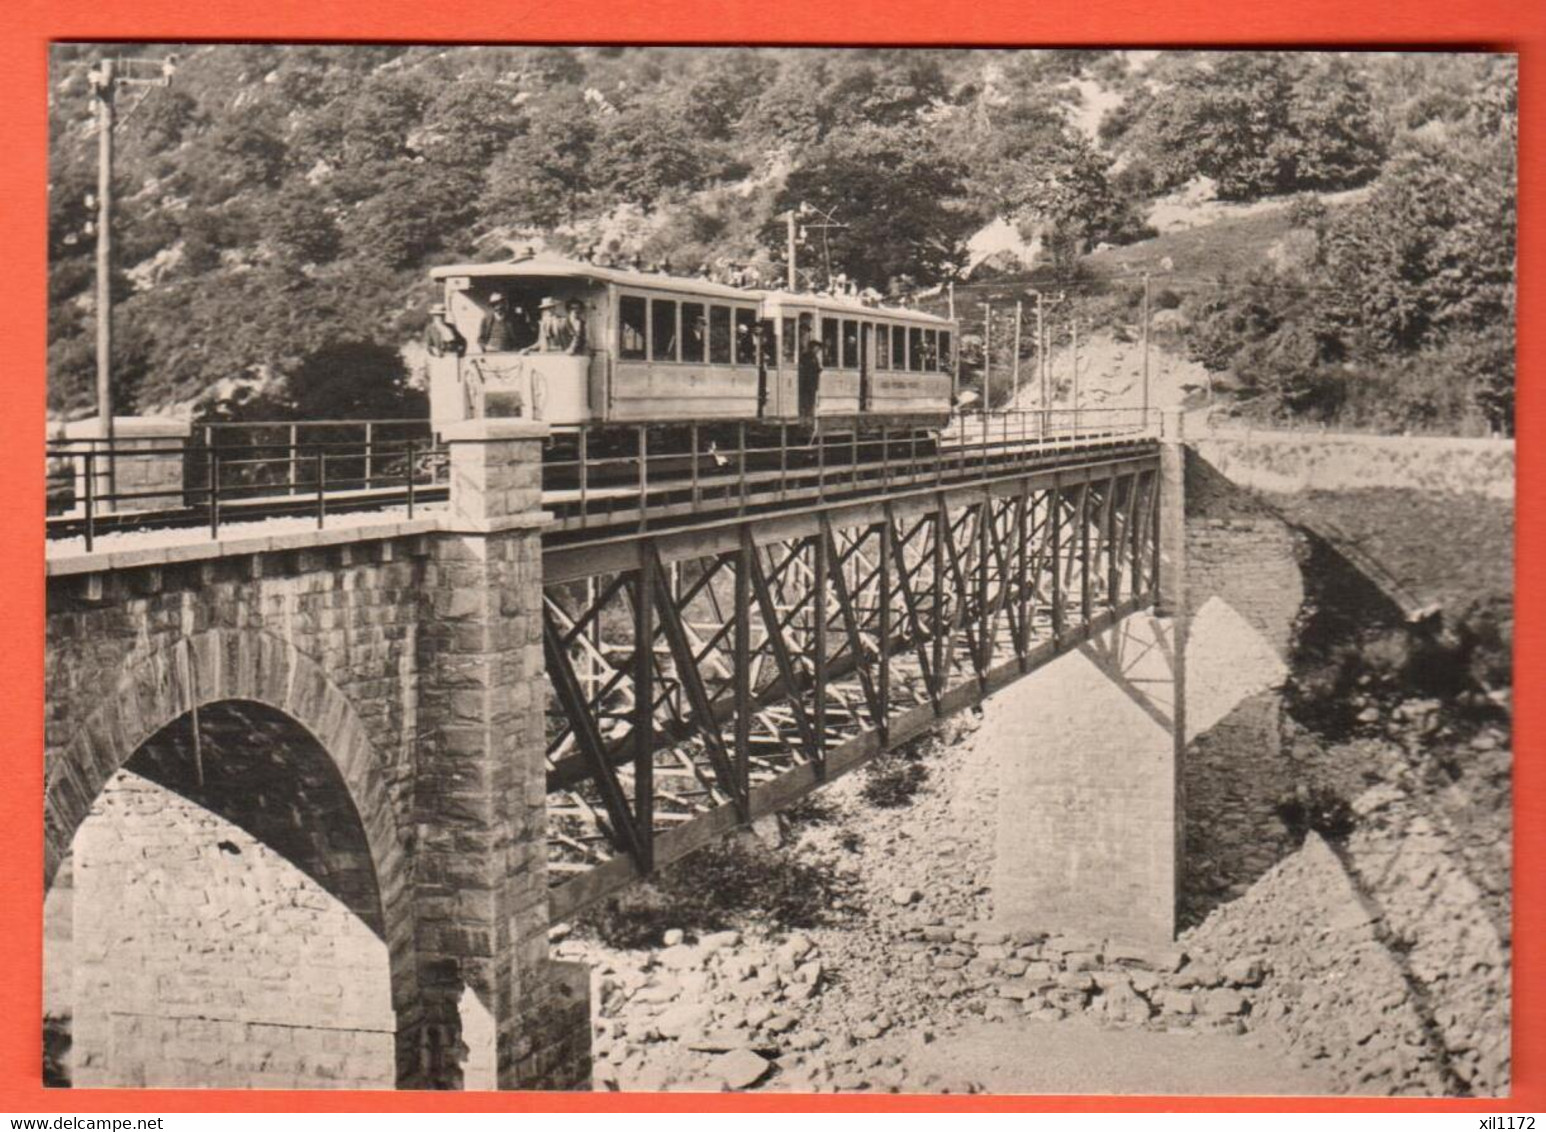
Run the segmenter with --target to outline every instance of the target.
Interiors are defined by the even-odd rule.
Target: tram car
[[[748,423],[814,431],[937,430],[948,422],[956,392],[957,324],[923,312],[867,304],[853,297],[742,288],[705,280],[612,268],[546,255],[514,262],[446,265],[430,272],[443,297],[430,330],[429,380],[432,421],[437,432],[458,421],[488,417],[524,418],[547,423],[557,432],[584,426],[592,433],[610,426],[738,425]],[[801,359],[819,364],[813,404],[800,405]]]

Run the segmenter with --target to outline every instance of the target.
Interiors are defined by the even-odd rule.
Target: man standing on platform
[[[515,313],[511,311],[505,298],[500,292],[494,292],[489,297],[490,307],[481,320],[478,339],[481,352],[488,353],[513,351],[521,347]]]

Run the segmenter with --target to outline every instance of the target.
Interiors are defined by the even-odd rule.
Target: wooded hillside
[[[1416,390],[1413,413],[1511,421],[1516,77],[1511,57],[901,50],[131,45],[111,54],[180,55],[171,87],[121,96],[117,170],[115,387],[121,412],[192,406],[202,416],[379,416],[418,411],[401,347],[420,332],[432,294],[424,273],[435,262],[504,258],[533,238],[559,250],[694,271],[739,262],[781,277],[785,209],[803,200],[848,225],[810,234],[801,256],[812,286],[840,271],[860,285],[902,296],[966,274],[971,236],[998,219],[1040,242],[1036,278],[1099,289],[1086,253],[1155,236],[1145,221],[1154,198],[1207,177],[1226,201],[1373,185],[1364,203],[1328,212],[1308,198],[1294,213],[1303,253],[1187,294],[1188,349],[1236,378],[1265,413],[1324,419]],[[96,165],[88,71],[103,49],[61,45],[52,57],[49,388],[53,414],[89,415],[93,375],[92,210]],[[989,260],[981,274],[1020,268]]]

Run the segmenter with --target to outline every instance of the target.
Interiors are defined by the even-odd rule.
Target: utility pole
[[[1072,381],[1073,423],[1076,433],[1079,425],[1080,395],[1077,323],[1077,314],[1070,314],[1070,341],[1072,360]]]
[[[1023,301],[1017,299],[1015,307],[1014,342],[1011,408],[1019,409],[1018,400],[1020,357],[1023,309]]]
[[[955,304],[954,283],[951,279],[947,284],[948,308],[948,317],[952,322],[955,318]]]
[[[1035,291],[1037,306],[1036,312],[1038,345],[1038,365],[1041,383],[1043,408],[1046,414],[1045,425],[1050,428],[1050,416],[1055,398],[1052,386],[1051,347],[1054,334],[1050,318],[1050,308],[1062,302],[1065,296],[1061,293],[1054,297],[1047,296]]]
[[[1143,276],[1141,341],[1142,339],[1142,407],[1141,426],[1147,427],[1150,398],[1150,358],[1149,353],[1150,331],[1150,274],[1146,271]]]
[[[1046,372],[1043,315],[1043,294],[1038,290],[1031,290],[1035,305],[1034,316],[1035,320],[1034,341],[1034,349],[1036,365],[1036,374],[1039,390],[1040,407],[1044,413],[1049,408],[1048,393],[1048,382]]]
[[[788,267],[788,287],[792,292],[797,290],[796,259],[797,244],[807,238],[810,229],[816,229],[822,232],[823,254],[829,290],[832,282],[831,259],[828,232],[833,229],[843,229],[850,226],[834,220],[835,210],[823,210],[802,201],[796,208],[785,212]],[[817,222],[802,222],[798,219],[813,213],[820,218]]]
[[[985,416],[990,406],[991,386],[991,320],[992,316],[991,297],[984,300],[985,313],[984,318],[984,369],[982,411]]]
[[[92,76],[92,85],[96,103],[98,124],[98,166],[96,276],[96,385],[99,426],[107,447],[108,495],[115,494],[113,449],[114,427],[111,382],[112,360],[111,245],[113,135],[115,120],[114,93],[116,70],[113,59],[104,59]]]
[[[165,60],[104,58],[88,75],[97,111],[98,143],[98,178],[96,235],[96,385],[99,426],[106,449],[107,496],[115,495],[114,412],[111,383],[112,367],[112,302],[111,295],[113,134],[117,123],[116,92],[120,86],[167,87],[175,70],[176,56],[168,56]],[[138,106],[138,101],[129,107],[129,114]]]
[[[798,291],[796,262],[797,250],[797,226],[795,210],[791,209],[784,214],[787,226],[787,285],[790,292]]]

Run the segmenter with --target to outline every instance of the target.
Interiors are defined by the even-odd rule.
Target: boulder
[[[1172,985],[1180,989],[1216,987],[1222,980],[1222,974],[1211,964],[1194,959],[1171,980]]]
[[[1247,1006],[1247,1001],[1244,996],[1234,989],[1218,988],[1205,991],[1200,997],[1199,1007],[1202,1014],[1217,1017],[1225,1017],[1238,1015],[1244,1012]]]
[[[1260,960],[1252,959],[1236,959],[1226,964],[1223,970],[1223,980],[1233,987],[1254,987],[1260,985],[1264,977],[1264,966]]]
[[[708,1075],[719,1080],[729,1089],[746,1089],[756,1084],[766,1076],[772,1067],[772,1062],[752,1050],[743,1048],[722,1053],[711,1060],[707,1068]]]
[[[687,1003],[667,1008],[655,1021],[655,1027],[661,1035],[670,1038],[679,1038],[685,1034],[700,1031],[711,1019],[711,1011],[707,1005],[698,1003]]]

